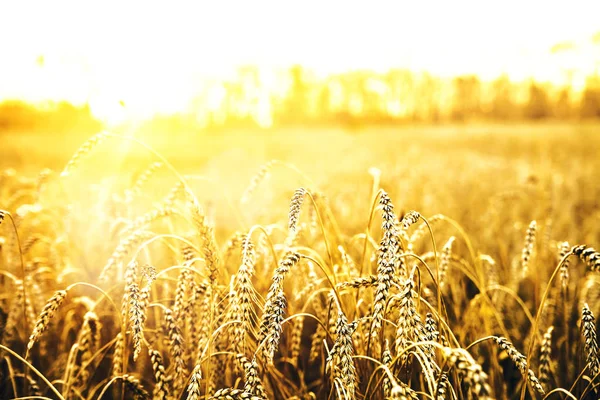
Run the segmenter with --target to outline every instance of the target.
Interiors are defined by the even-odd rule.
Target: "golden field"
[[[14,131],[2,132],[0,167],[0,243],[1,327],[0,398],[103,399],[155,398],[160,399],[597,399],[600,395],[600,364],[594,315],[600,314],[600,255],[592,247],[600,248],[600,126],[596,123],[542,123],[532,124],[411,125],[352,130],[287,128],[264,130],[164,134],[152,129],[108,131],[86,138]]]

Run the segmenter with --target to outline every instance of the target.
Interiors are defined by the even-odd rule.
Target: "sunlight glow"
[[[585,77],[600,71],[600,45],[594,38],[600,30],[600,4],[595,0],[570,2],[568,8],[561,2],[511,0],[493,3],[470,0],[409,2],[399,1],[352,2],[342,1],[320,2],[282,2],[270,1],[179,2],[167,3],[106,1],[100,2],[59,1],[55,2],[4,2],[0,4],[0,35],[2,42],[0,69],[0,99],[23,99],[27,101],[66,100],[76,104],[90,104],[93,113],[109,123],[149,117],[157,113],[165,114],[195,110],[200,121],[205,117],[196,102],[200,93],[207,93],[206,110],[217,110],[225,99],[226,88],[220,82],[244,65],[259,66],[260,89],[251,96],[252,114],[261,126],[270,126],[270,96],[277,96],[289,83],[280,76],[280,71],[297,63],[313,70],[317,77],[337,72],[358,69],[385,71],[391,68],[425,71],[441,79],[466,74],[476,74],[483,80],[492,80],[505,73],[516,82],[530,78],[559,85],[571,84],[579,91],[585,83]],[[392,98],[387,106],[395,114],[401,114],[404,106]],[[385,91],[386,87],[373,80],[368,86],[375,92]],[[364,106],[351,98],[351,110],[358,111]],[[339,101],[334,91],[330,103],[335,106]]]

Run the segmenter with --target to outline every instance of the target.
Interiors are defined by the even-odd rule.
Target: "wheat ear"
[[[42,334],[47,328],[51,320],[58,309],[63,302],[67,295],[67,292],[64,290],[59,290],[50,298],[42,310],[38,319],[35,324],[33,332],[30,336],[29,341],[27,345],[29,351]]]
[[[582,334],[585,340],[585,348],[587,363],[590,367],[591,376],[596,376],[600,371],[600,365],[598,357],[599,354],[596,329],[595,318],[587,303],[583,305],[581,324]]]

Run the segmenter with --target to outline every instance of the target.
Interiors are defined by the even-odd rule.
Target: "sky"
[[[406,68],[442,76],[476,73],[483,79],[492,79],[505,72],[517,80],[532,77],[542,81],[560,82],[568,69],[588,74],[600,65],[600,45],[594,45],[590,39],[600,31],[600,0],[547,1],[529,0],[480,1],[468,0],[440,1],[312,1],[277,1],[273,0],[239,1],[66,1],[18,1],[0,0],[0,99],[17,98],[33,101],[64,99],[77,103],[104,104],[105,108],[117,107],[120,100],[146,111],[171,111],[185,106],[202,80],[212,77],[227,77],[238,65],[253,64],[265,69],[282,68],[301,63],[321,74],[360,68],[379,70]],[[549,51],[556,43],[574,43],[574,49],[553,54]]]

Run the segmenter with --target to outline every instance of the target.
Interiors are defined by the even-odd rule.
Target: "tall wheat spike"
[[[554,327],[550,326],[544,334],[540,349],[539,368],[539,380],[543,387],[547,388],[550,381],[551,363],[552,338],[552,334]]]
[[[31,349],[35,343],[47,328],[54,315],[67,296],[67,292],[64,290],[59,290],[50,298],[44,307],[35,325],[32,333],[29,338],[29,341],[27,345],[28,350],[32,350]]]
[[[600,363],[598,358],[599,354],[597,338],[595,318],[587,303],[583,307],[581,321],[581,328],[583,337],[585,341],[585,348],[587,363],[589,366],[591,375],[596,376],[600,371]]]
[[[560,268],[560,277],[561,287],[563,291],[567,289],[568,285],[569,275],[569,259],[567,258],[563,263]],[[569,242],[564,242],[560,243],[559,248],[559,259],[563,258],[567,255],[570,250]]]
[[[455,236],[451,236],[444,246],[442,250],[441,260],[439,268],[440,268],[439,277],[440,281],[439,283],[440,287],[444,287],[446,281],[446,277],[448,269],[452,256],[452,247],[455,240]]]
[[[543,395],[545,394],[545,391],[537,378],[532,370],[527,367],[527,360],[525,356],[516,349],[512,343],[503,337],[494,337],[494,340],[498,345],[501,349],[505,350],[510,358],[536,391]]]
[[[336,340],[327,361],[327,368],[329,369],[333,379],[339,379],[343,385],[349,398],[354,399],[356,395],[358,380],[353,358],[354,350],[352,340],[352,335],[356,329],[357,325],[356,321],[348,324],[347,319],[343,313],[339,311],[336,326]]]
[[[405,280],[400,297],[399,315],[397,323],[395,342],[395,350],[397,354],[402,353],[405,348],[408,347],[409,343],[418,341],[419,337],[424,331],[421,321],[420,315],[418,313],[413,299],[415,295],[413,290],[414,284],[412,274],[409,278]],[[406,360],[408,355],[404,353],[401,360]]]
[[[571,252],[581,259],[591,270],[596,272],[600,271],[600,253],[593,248],[585,245],[574,246],[571,250]]]
[[[156,383],[152,395],[152,399],[166,400],[169,396],[169,391],[166,373],[163,361],[160,352],[154,349],[149,349],[149,354]]]
[[[522,252],[521,259],[521,267],[523,276],[528,276],[528,269],[530,260],[535,244],[536,235],[537,227],[536,221],[535,220],[530,223],[526,233],[525,241]]]
[[[303,188],[298,188],[295,192],[291,200],[288,221],[288,226],[290,235],[296,234],[298,228],[298,224],[301,208],[304,200],[305,194],[308,192]]]
[[[104,140],[107,136],[107,132],[101,132],[96,134],[82,144],[78,150],[74,154],[65,167],[60,176],[69,176],[73,170],[77,167],[82,159],[86,156]]]
[[[174,319],[172,310],[168,309],[164,309],[164,327],[169,343],[169,348],[174,368],[173,386],[174,394],[179,393],[183,387],[184,382],[184,378],[186,375],[186,367],[184,359],[184,340],[180,328]]]
[[[470,354],[466,351],[462,349],[457,349],[445,348],[443,352],[449,365],[455,367],[459,376],[468,388],[470,393],[476,398],[479,399],[491,400],[491,389],[488,383],[488,379],[487,375],[482,369],[480,365],[476,363]]]
[[[382,226],[383,236],[380,243],[377,264],[377,275],[378,279],[373,306],[371,329],[371,337],[376,340],[382,325],[383,315],[385,306],[388,300],[389,291],[393,280],[396,267],[396,261],[395,256],[400,244],[395,227],[395,216],[393,210],[393,206],[386,192],[382,192],[379,202],[383,210],[382,220]]]
[[[190,382],[187,389],[187,400],[201,400],[201,392],[200,385],[202,378],[200,365],[197,365],[194,369]]]

